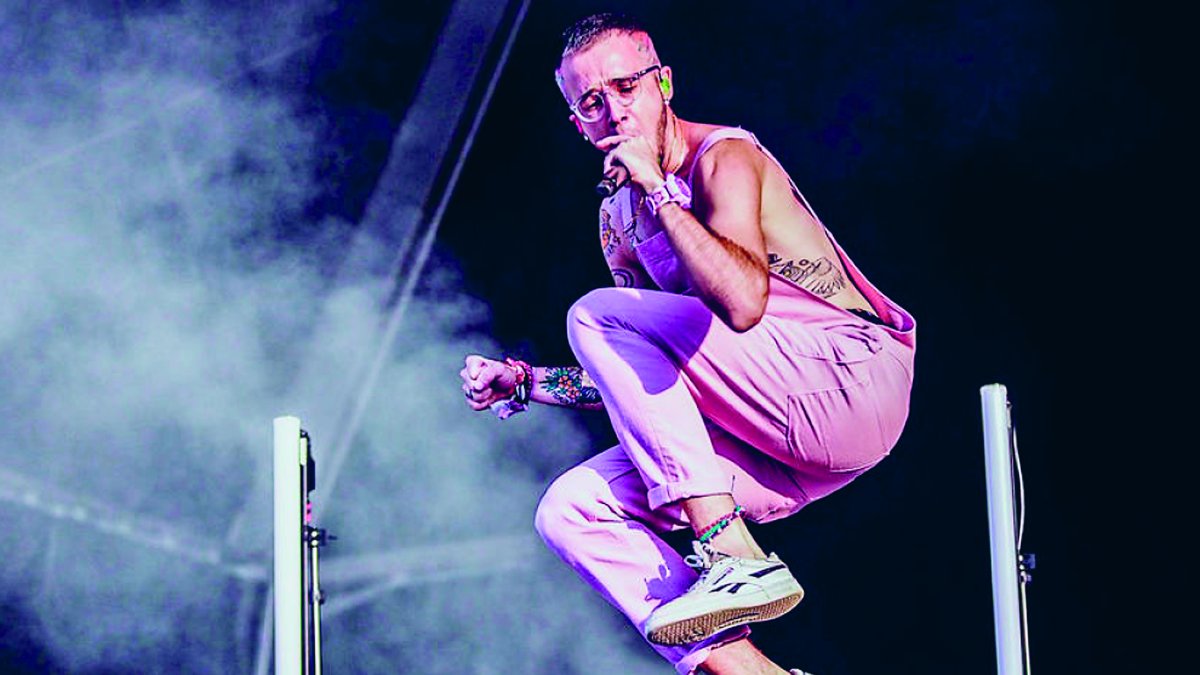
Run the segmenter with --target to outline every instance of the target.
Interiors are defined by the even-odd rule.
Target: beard
[[[669,119],[669,107],[664,104],[661,111],[658,122],[655,129],[655,138],[653,139],[660,167],[664,165],[665,160],[666,142],[666,132]]]

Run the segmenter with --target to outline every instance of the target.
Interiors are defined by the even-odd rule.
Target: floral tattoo
[[[559,402],[565,405],[576,406],[596,405],[602,403],[600,394],[582,367],[548,367],[545,372],[541,385],[546,392],[550,394]]]

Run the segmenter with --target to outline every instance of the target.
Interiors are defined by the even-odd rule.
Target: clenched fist
[[[469,405],[473,410],[480,411],[488,409],[494,402],[510,399],[514,395],[517,382],[517,371],[504,362],[477,355],[468,355],[465,360],[465,367],[459,372],[463,382],[462,389]]]

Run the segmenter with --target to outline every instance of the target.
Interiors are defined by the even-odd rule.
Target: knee
[[[607,327],[612,325],[611,319],[621,315],[620,306],[624,304],[628,298],[628,289],[607,287],[592,290],[577,300],[569,309],[567,315],[567,333],[572,346],[576,345],[580,336],[584,333]]]
[[[596,520],[595,513],[603,498],[598,488],[600,483],[608,486],[593,470],[580,466],[569,470],[554,480],[544,493],[536,509],[534,523],[536,530],[548,546],[560,551],[572,534],[583,530]]]

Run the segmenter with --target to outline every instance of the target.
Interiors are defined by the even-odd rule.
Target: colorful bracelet
[[[504,420],[528,409],[528,405],[535,384],[532,366],[523,361],[512,357],[506,357],[503,362],[507,366],[515,371],[516,382],[512,396],[507,399],[498,400],[491,404],[490,408],[499,419]]]
[[[736,519],[742,516],[745,510],[741,505],[737,505],[732,512],[723,516],[707,527],[699,537],[699,542],[704,545],[726,528]]]
[[[515,370],[517,382],[514,391],[513,401],[521,405],[527,405],[531,399],[534,383],[533,369],[529,364],[521,360],[510,357],[505,358],[504,363]]]

